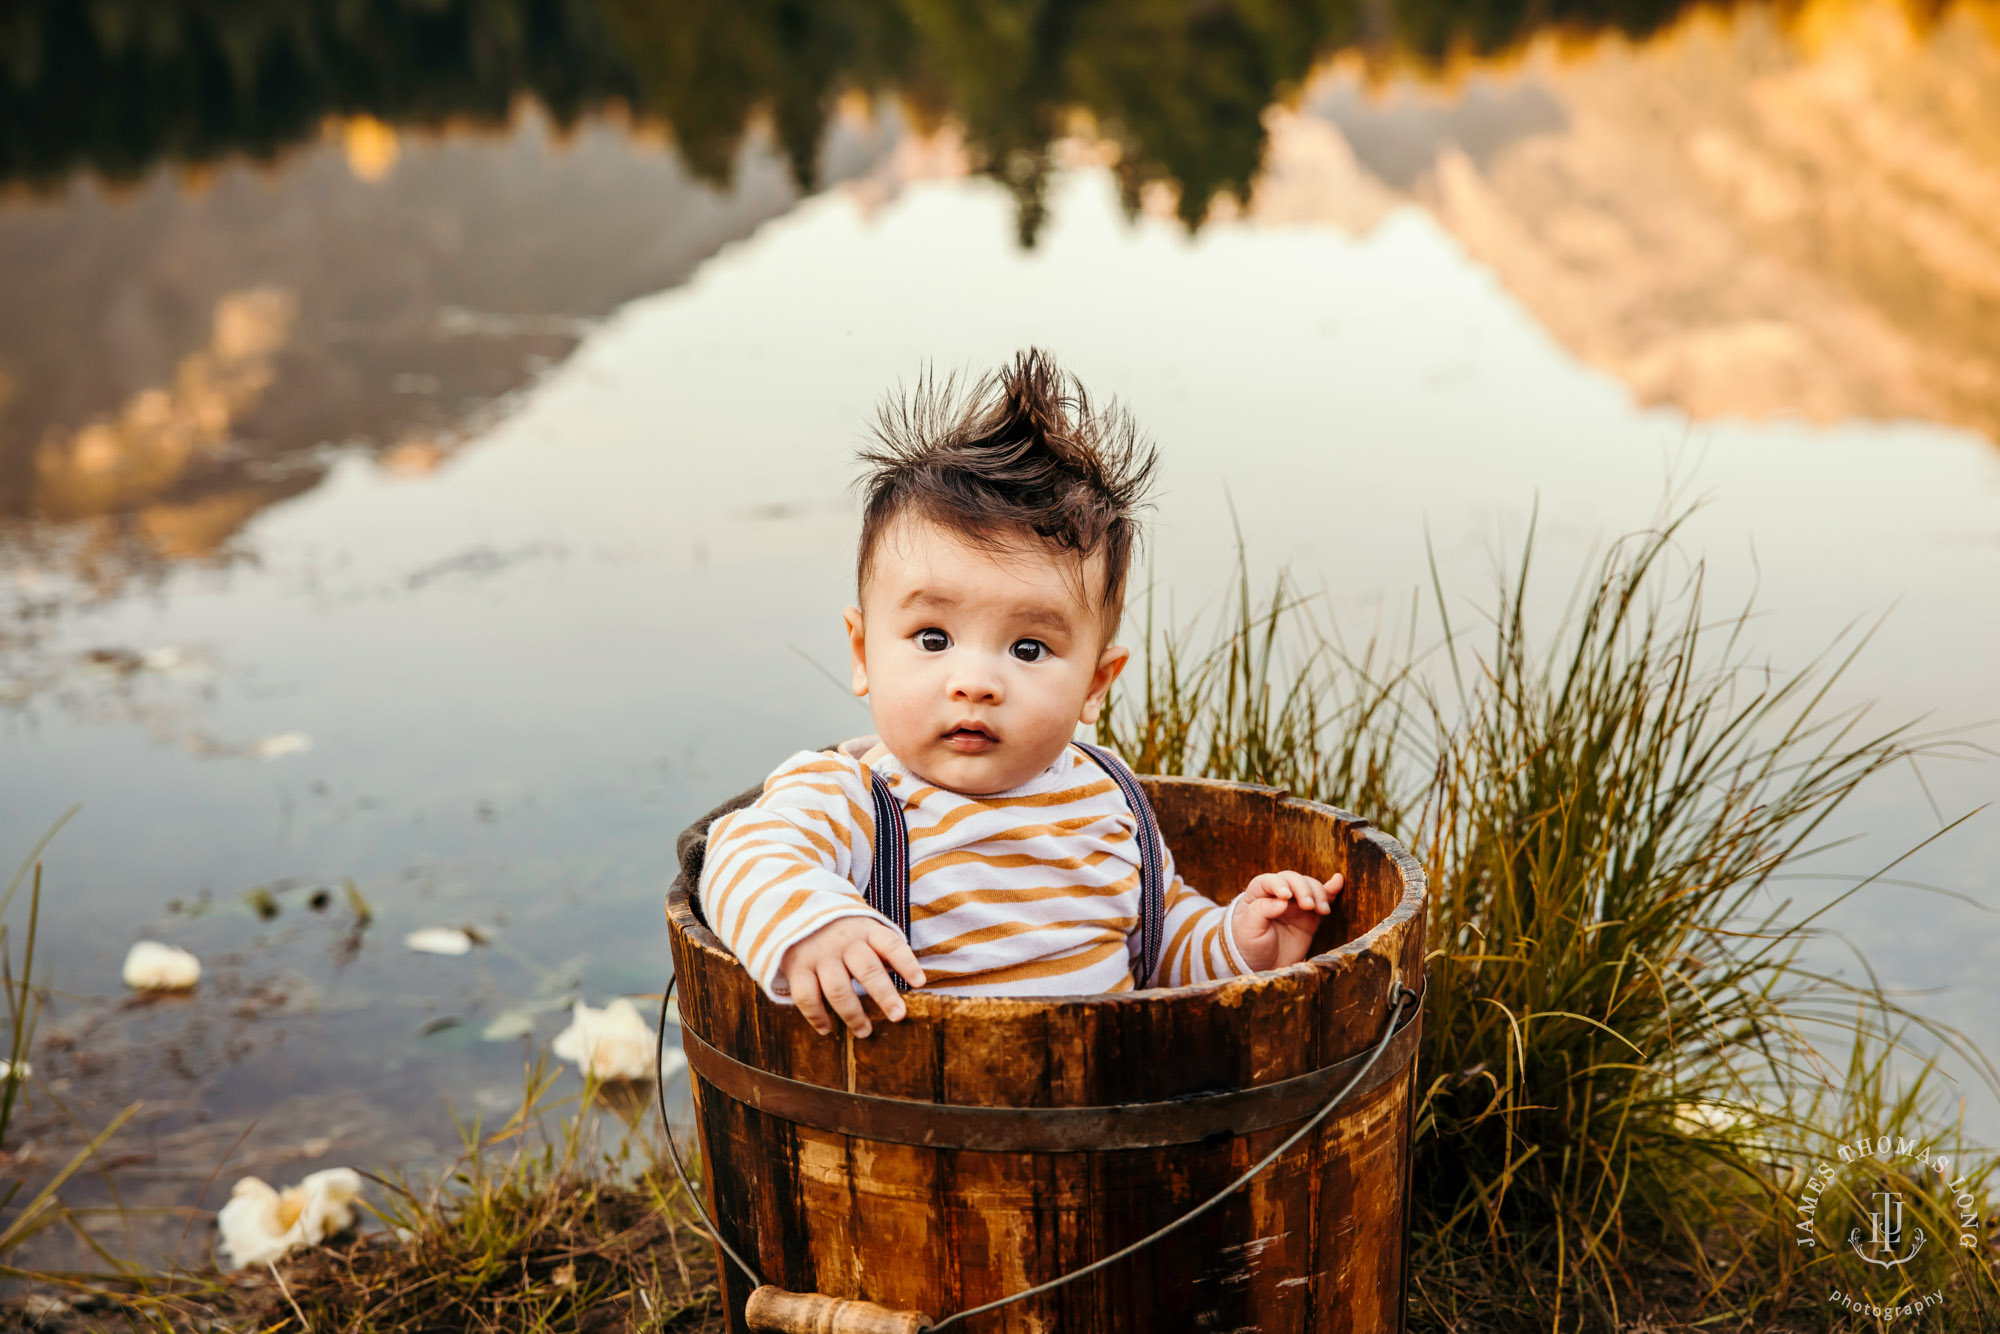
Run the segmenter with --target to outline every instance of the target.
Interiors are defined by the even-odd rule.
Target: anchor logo
[[[1914,1240],[1906,1253],[1897,1253],[1904,1236],[1904,1202],[1901,1192],[1885,1192],[1872,1195],[1878,1207],[1869,1213],[1870,1235],[1865,1245],[1861,1239],[1862,1231],[1858,1226],[1850,1230],[1849,1241],[1856,1254],[1868,1263],[1885,1267],[1894,1267],[1906,1263],[1919,1252],[1928,1238],[1921,1228],[1910,1229]]]

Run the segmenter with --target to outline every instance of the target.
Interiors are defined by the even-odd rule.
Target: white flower
[[[299,1247],[314,1245],[354,1224],[353,1202],[361,1191],[361,1177],[350,1168],[335,1168],[309,1174],[301,1183],[280,1192],[254,1176],[239,1179],[217,1217],[223,1249],[229,1253],[232,1268],[272,1262]]]
[[[586,1075],[602,1080],[635,1080],[650,1076],[655,1070],[656,1034],[630,999],[618,998],[599,1011],[579,1001],[574,1005],[572,1021],[553,1041],[552,1050],[558,1058],[577,1064]]]
[[[445,927],[428,927],[409,933],[405,938],[405,946],[414,951],[442,955],[462,955],[468,952],[474,943],[472,935],[464,929]]]
[[[123,964],[122,977],[126,986],[140,990],[181,990],[193,987],[201,976],[201,966],[197,958],[186,950],[153,941],[139,941],[132,946]]]
[[[18,1066],[13,1065],[7,1058],[0,1058],[0,1081],[4,1081],[11,1076],[16,1076],[20,1079],[24,1080],[31,1077],[32,1072],[30,1063],[23,1059]]]

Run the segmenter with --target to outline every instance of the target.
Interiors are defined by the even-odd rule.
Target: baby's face
[[[854,692],[869,697],[877,733],[899,760],[927,783],[966,794],[989,794],[1017,787],[1051,763],[1070,742],[1077,724],[1095,722],[1109,687],[1129,655],[1125,648],[1104,644],[1105,625],[1096,605],[1106,579],[1103,555],[1094,555],[1082,570],[1090,602],[1077,595],[1074,560],[1030,542],[1019,551],[990,552],[927,520],[905,519],[894,523],[879,536],[862,606],[847,608]]]

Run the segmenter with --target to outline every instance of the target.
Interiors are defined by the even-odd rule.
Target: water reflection
[[[166,561],[221,559],[250,515],[316,484],[339,454],[359,449],[400,474],[432,470],[507,396],[568,354],[592,323],[626,300],[679,282],[704,258],[796,201],[784,164],[765,141],[745,145],[727,193],[698,182],[669,150],[614,124],[595,124],[560,141],[544,117],[524,112],[504,137],[402,140],[383,128],[341,123],[272,178],[241,166],[222,167],[196,190],[160,174],[123,193],[78,180],[56,198],[0,210],[0,485],[0,548],[10,565],[79,580],[85,593],[106,595]],[[827,169],[843,179],[869,167],[894,139],[893,124],[852,119],[827,139]]]
[[[362,446],[399,471],[425,471],[450,454],[478,405],[493,403],[569,352],[591,319],[684,277],[700,259],[823,184],[871,170],[896,146],[931,145],[934,170],[985,172],[1012,192],[1024,243],[1042,228],[1050,173],[1079,153],[1112,168],[1126,211],[1330,223],[1355,232],[1410,201],[1427,208],[1577,356],[1623,380],[1640,400],[1702,417],[1919,418],[2000,434],[2000,9],[1978,0],[1918,13],[1890,1],[1681,12],[1661,2],[1539,5],[1329,0],[1273,6],[1122,1],[1094,5],[670,4],[641,0],[343,6],[316,0],[242,10],[163,10],[131,0],[81,7],[48,2],[12,7],[0,21],[10,72],[0,79],[0,178],[35,187],[0,212],[0,515],[41,521],[0,539],[62,545],[93,588],[110,589],[153,560],[219,556],[249,514],[314,484],[338,447]],[[283,334],[216,386],[216,338],[253,291],[287,303]],[[228,164],[295,149],[275,176]]]
[[[1078,165],[1108,170],[1127,216],[1320,226],[1363,237],[1401,209],[1423,209],[1576,359],[1618,379],[1638,402],[1702,419],[1927,420],[2000,438],[2000,11],[1983,0],[1916,14],[1891,0],[1814,0],[1794,10],[1579,6],[1534,19],[1517,7],[1105,3],[1089,6],[662,4],[654,0],[349,8],[307,1],[251,11],[25,5],[8,10],[0,178],[35,184],[0,207],[0,561],[13,578],[0,582],[0,695],[16,703],[64,678],[64,663],[25,659],[63,610],[159,580],[168,565],[233,561],[252,517],[319,485],[340,458],[360,453],[399,477],[433,472],[623,303],[684,281],[705,259],[829,185],[875,208],[915,178],[985,174],[1010,193],[1018,242],[1034,243],[1051,181]],[[148,706],[131,716],[205,754],[242,753],[248,739],[220,740]],[[275,170],[238,162],[293,145]]]

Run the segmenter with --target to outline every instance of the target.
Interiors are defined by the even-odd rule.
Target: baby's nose
[[[996,674],[973,670],[960,672],[952,682],[953,698],[976,702],[1000,702],[1001,688]]]

